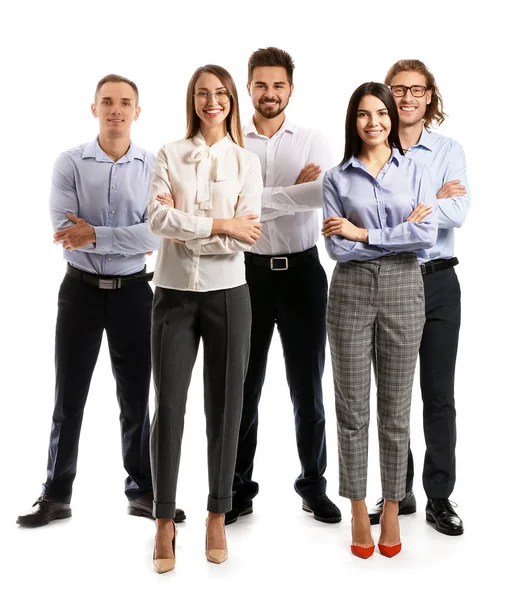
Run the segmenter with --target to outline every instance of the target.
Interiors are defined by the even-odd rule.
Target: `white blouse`
[[[236,287],[245,283],[244,251],[251,249],[250,245],[224,234],[210,235],[214,218],[226,219],[253,214],[260,215],[263,184],[260,162],[257,156],[234,143],[228,135],[208,148],[203,137],[200,133],[190,139],[184,139],[164,145],[158,153],[151,181],[148,206],[149,227],[152,232],[161,236],[161,240],[155,268],[154,284],[161,287],[185,291],[209,291]],[[176,204],[174,208],[159,204],[157,194],[169,193]],[[184,244],[173,241],[182,240]]]

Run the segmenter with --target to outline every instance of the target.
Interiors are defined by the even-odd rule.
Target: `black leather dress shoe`
[[[33,505],[34,509],[30,512],[23,515],[18,516],[16,523],[21,526],[28,527],[37,527],[46,525],[54,520],[65,519],[72,516],[70,505],[53,499],[46,494],[42,494]]]
[[[426,520],[434,524],[437,531],[446,535],[456,536],[464,533],[463,523],[461,519],[454,510],[449,499],[428,499],[426,507]]]
[[[303,500],[302,509],[307,512],[313,513],[315,519],[321,522],[328,523],[338,523],[343,519],[339,508],[328,498],[326,494],[318,494],[320,495]]]
[[[153,492],[147,492],[142,495],[128,501],[128,514],[135,516],[141,516],[153,519]],[[177,508],[175,514],[173,521],[176,523],[182,523],[186,518],[186,513],[181,509]]]
[[[416,500],[413,491],[409,491],[406,495],[399,503],[399,508],[398,515],[405,515],[412,514],[416,512]],[[370,522],[372,525],[379,524],[380,519],[383,509],[384,499],[380,498],[377,502],[374,508],[370,509],[369,514]]]
[[[245,501],[245,502],[237,504],[234,503],[231,510],[225,514],[225,525],[231,524],[237,521],[238,517],[244,516],[253,513],[253,501]]]

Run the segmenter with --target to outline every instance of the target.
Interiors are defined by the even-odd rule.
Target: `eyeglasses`
[[[389,86],[390,89],[394,97],[404,97],[409,89],[413,97],[419,98],[424,96],[427,90],[426,86],[416,85],[410,86],[398,85],[393,86]]]
[[[214,92],[210,92],[200,91],[195,94],[194,93],[194,97],[201,102],[207,102],[211,96],[214,96],[219,105],[226,105],[230,101],[231,93],[227,90],[219,90]]]

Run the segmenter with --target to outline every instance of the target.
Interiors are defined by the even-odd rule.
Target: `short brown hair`
[[[251,82],[254,69],[257,67],[283,67],[286,71],[289,83],[293,85],[293,73],[295,66],[294,62],[290,54],[283,50],[273,47],[267,47],[253,52],[248,61],[248,82]]]
[[[136,99],[135,102],[137,106],[139,99],[139,94],[137,85],[132,81],[122,76],[115,74],[109,74],[100,79],[96,87],[95,96],[95,101],[97,101],[97,97],[100,90],[103,85],[110,82],[115,83],[125,83],[131,86],[135,94]]]
[[[197,81],[201,74],[206,73],[210,73],[216,76],[230,93],[230,110],[226,118],[226,122],[227,132],[235,143],[242,147],[244,146],[242,128],[240,118],[239,106],[237,90],[232,77],[226,69],[217,65],[208,64],[196,69],[190,80],[187,88],[186,107],[187,125],[186,138],[190,138],[196,135],[200,129],[200,119],[196,113],[194,100],[195,86]]]
[[[443,110],[443,100],[433,75],[425,65],[424,63],[416,59],[405,59],[397,62],[390,68],[385,78],[385,84],[389,85],[392,80],[399,72],[406,71],[414,71],[419,73],[425,77],[426,81],[426,87],[432,92],[430,104],[427,105],[424,120],[424,124],[426,128],[430,127],[434,120],[438,126],[442,123],[447,115]]]

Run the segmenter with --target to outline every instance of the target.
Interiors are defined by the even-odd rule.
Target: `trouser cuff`
[[[232,509],[232,497],[231,495],[226,498],[214,498],[209,495],[208,497],[207,508],[208,512],[220,514],[224,514],[228,512]]]
[[[156,519],[173,519],[175,516],[176,507],[176,503],[171,503],[159,502],[153,501],[153,517]]]

